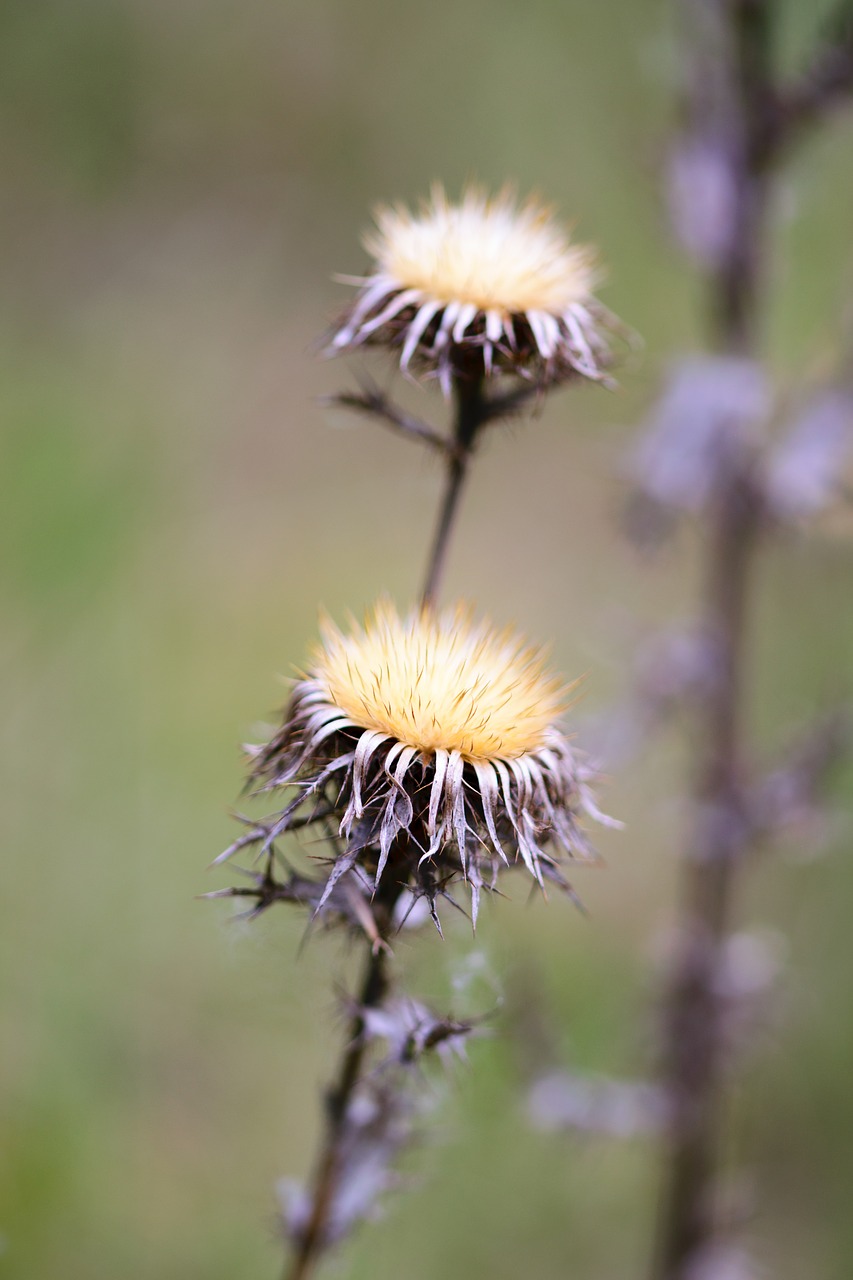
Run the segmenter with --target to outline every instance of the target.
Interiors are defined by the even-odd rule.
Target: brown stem
[[[488,417],[488,403],[484,397],[482,376],[459,374],[454,379],[454,393],[456,408],[452,449],[449,453],[446,486],[430,553],[421,604],[426,608],[435,606],[446,562],[447,553],[477,433]]]
[[[715,128],[720,157],[727,169],[731,209],[728,233],[710,289],[712,331],[716,345],[733,354],[749,355],[756,346],[755,328],[760,291],[767,175],[761,148],[772,96],[770,62],[771,37],[768,0],[711,0],[724,27],[722,41],[723,55],[728,65],[720,80]]]
[[[722,954],[729,925],[739,857],[745,845],[740,796],[741,729],[737,713],[741,700],[743,659],[746,630],[748,577],[755,544],[756,506],[733,474],[718,495],[709,541],[706,589],[706,626],[716,668],[716,678],[706,700],[699,732],[703,747],[694,785],[695,820],[690,846],[682,869],[679,938],[666,1008],[664,1080],[668,1099],[669,1130],[664,1193],[655,1276],[658,1280],[686,1280],[698,1255],[719,1231],[714,1205],[724,1114],[724,1032],[720,982]]]
[[[724,1026],[720,976],[722,953],[730,921],[737,863],[746,843],[740,803],[743,745],[739,712],[743,699],[743,664],[747,627],[748,581],[760,523],[751,449],[734,424],[722,444],[723,459],[709,516],[703,607],[705,632],[713,654],[714,676],[700,712],[699,751],[694,782],[694,826],[682,873],[679,939],[667,998],[663,1068],[669,1119],[665,1175],[654,1280],[686,1280],[719,1231],[714,1205],[723,1121]],[[732,354],[747,356],[755,349],[767,176],[758,145],[770,94],[768,6],[766,0],[716,0],[704,9],[715,13],[718,63],[701,91],[703,107],[716,113],[711,124],[720,159],[726,166],[732,205],[730,231],[710,288],[715,345]]]
[[[820,121],[844,99],[848,98],[853,88],[853,0],[838,0],[825,25],[825,32],[819,41],[805,70],[798,79],[780,89],[776,96],[769,119],[765,147],[769,161],[775,159],[779,152],[797,142],[809,127]]]
[[[310,1217],[300,1233],[292,1260],[284,1272],[285,1280],[308,1280],[328,1245],[329,1227],[340,1182],[347,1126],[352,1100],[360,1082],[366,1049],[365,1030],[365,1012],[381,1005],[388,989],[387,952],[383,943],[392,914],[392,906],[386,903],[378,941],[367,958],[358,1006],[353,1016],[337,1077],[327,1096],[326,1107],[326,1125],[322,1148],[312,1183]],[[422,602],[425,607],[431,607],[435,601],[446,559],[446,555],[477,431],[489,417],[489,405],[483,394],[483,376],[467,377],[460,373],[454,380],[456,412],[452,445],[446,449],[448,460],[447,484],[429,562]],[[359,402],[355,406],[388,418],[385,404]],[[409,434],[422,434],[405,425]],[[374,913],[383,906],[374,902]]]
[[[362,393],[340,393],[327,398],[325,402],[331,405],[335,405],[374,416],[394,431],[408,438],[413,439],[443,453],[448,451],[448,441],[444,436],[424,423],[403,411],[393,404],[383,392],[371,382],[365,381]]]
[[[328,1242],[327,1235],[340,1178],[343,1152],[342,1148],[353,1095],[360,1080],[367,1043],[365,1039],[365,1012],[381,1005],[388,988],[387,952],[384,946],[379,946],[368,955],[357,1008],[351,1022],[337,1077],[326,1097],[326,1127],[321,1154],[313,1180],[310,1217],[300,1235],[292,1262],[285,1271],[286,1280],[304,1280],[311,1275]]]

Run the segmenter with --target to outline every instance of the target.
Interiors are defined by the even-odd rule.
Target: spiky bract
[[[288,804],[241,842],[267,846],[294,826],[334,820],[337,831],[334,862],[323,895],[325,903],[348,871],[355,871],[376,891],[383,878],[428,896],[434,914],[435,897],[460,875],[470,886],[475,920],[481,886],[493,887],[499,867],[521,860],[540,885],[547,879],[564,884],[558,865],[559,853],[588,858],[590,850],[577,820],[581,810],[600,818],[588,789],[590,770],[578,760],[554,719],[565,704],[567,689],[545,669],[542,655],[512,633],[474,622],[469,611],[461,607],[439,614],[420,608],[401,618],[389,603],[381,602],[363,624],[345,634],[327,622],[309,670],[296,684],[280,730],[267,745],[254,749],[252,779],[263,790],[293,788]]]
[[[412,363],[439,376],[445,391],[460,368],[476,375],[503,372],[519,374],[546,384],[577,375],[600,381],[612,359],[607,332],[619,324],[592,294],[600,276],[594,252],[588,246],[573,244],[547,208],[532,199],[519,207],[509,188],[492,198],[470,186],[458,204],[452,204],[438,184],[416,215],[401,205],[377,209],[376,227],[365,235],[364,243],[375,264],[367,277],[341,277],[344,282],[357,285],[359,292],[330,339],[333,353],[368,343],[400,348],[400,366],[405,372]]]

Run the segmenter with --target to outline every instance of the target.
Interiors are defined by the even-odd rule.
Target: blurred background
[[[603,299],[645,337],[645,352],[613,395],[595,387],[555,393],[541,418],[492,431],[475,468],[447,587],[553,646],[567,676],[587,672],[585,714],[626,693],[629,663],[657,626],[689,617],[696,590],[696,537],[687,527],[652,560],[619,534],[627,453],[671,359],[703,344],[702,286],[668,236],[661,179],[674,125],[678,59],[671,2],[446,0],[415,6],[392,0],[6,0],[0,9],[0,342],[4,863],[2,913],[0,1275],[18,1278],[229,1280],[278,1274],[274,1183],[308,1173],[320,1118],[318,1094],[342,1034],[334,993],[353,978],[353,957],[337,939],[320,936],[298,955],[304,920],[280,908],[254,924],[234,923],[230,904],[195,901],[232,878],[205,868],[235,832],[229,813],[243,783],[239,744],[261,733],[286,695],[282,682],[314,636],[319,603],[340,620],[385,589],[406,604],[418,583],[440,484],[436,461],[370,423],[323,408],[320,397],[353,384],[353,368],[317,359],[315,343],[347,293],[330,276],[364,269],[359,236],[377,199],[417,199],[437,177],[455,193],[468,176],[543,192],[609,264]],[[340,1276],[560,1277],[625,1280],[645,1272],[659,1177],[655,1143],[545,1136],[530,1129],[519,1100],[523,1050],[501,1019],[451,1082],[424,1146],[406,1164],[418,1191],[390,1199],[385,1223],[366,1228],[341,1257]],[[820,860],[798,845],[755,862],[744,878],[738,919],[777,935],[788,966],[774,1011],[745,1066],[733,1105],[733,1144],[756,1193],[747,1235],[768,1276],[846,1278],[853,1268],[853,1054],[850,830],[836,823]],[[475,942],[460,917],[445,944],[427,933],[401,942],[397,956],[413,989],[447,1006],[455,973],[473,948],[486,975],[480,1005],[494,1004],[493,988],[534,990],[562,1061],[591,1072],[644,1074],[653,1058],[657,959],[672,907],[685,778],[682,739],[669,732],[619,769],[605,797],[628,831],[598,836],[606,865],[577,876],[589,919],[561,901],[530,901],[523,878],[486,910]],[[757,745],[770,756],[809,714],[851,692],[853,538],[848,522],[767,549],[756,588],[750,716]],[[777,201],[767,335],[770,364],[785,387],[833,370],[853,289],[853,119],[848,115],[796,156]],[[792,63],[812,38],[824,6],[788,1],[781,58]],[[437,423],[445,410],[435,390],[401,392]],[[840,812],[853,791],[848,768],[833,793]]]

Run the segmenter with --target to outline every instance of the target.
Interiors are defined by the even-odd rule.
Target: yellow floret
[[[326,620],[323,625],[323,643],[315,652],[310,677],[355,726],[387,734],[428,754],[439,748],[457,752],[472,762],[516,758],[543,747],[547,731],[566,704],[567,687],[546,669],[542,652],[529,646],[514,631],[495,631],[488,623],[474,623],[469,610],[461,606],[439,615],[425,609],[401,618],[389,602],[380,602],[363,626],[346,635]]]
[[[459,205],[450,204],[442,187],[437,185],[419,215],[400,205],[380,208],[376,213],[377,228],[365,236],[365,246],[376,261],[379,272],[406,289],[415,289],[443,303],[457,302],[504,313],[545,312],[557,314],[589,298],[598,279],[593,253],[588,247],[571,244],[563,230],[553,221],[549,210],[531,201],[518,209],[509,190],[491,199],[476,189],[468,189]]]

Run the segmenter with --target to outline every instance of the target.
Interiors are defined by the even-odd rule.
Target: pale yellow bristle
[[[428,754],[440,748],[457,752],[470,761],[518,758],[543,746],[547,731],[566,704],[566,687],[545,668],[543,655],[509,631],[500,632],[485,623],[475,623],[465,608],[440,614],[419,610],[401,619],[391,604],[381,601],[363,626],[346,635],[329,623],[323,624],[323,645],[316,650],[309,677],[355,726],[385,733]]]
[[[443,303],[457,302],[504,313],[547,312],[558,314],[589,298],[598,278],[593,254],[588,247],[572,244],[546,208],[529,201],[519,209],[508,190],[491,199],[477,189],[469,189],[457,206],[449,203],[442,187],[435,187],[429,204],[417,215],[401,206],[380,208],[376,213],[377,228],[366,236],[365,245],[376,261],[378,271],[405,289],[414,289]]]

